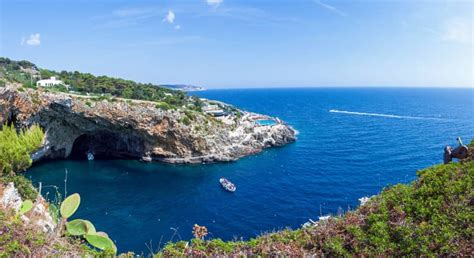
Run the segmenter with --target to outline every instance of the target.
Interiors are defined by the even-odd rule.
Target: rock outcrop
[[[34,202],[33,208],[25,214],[20,215],[20,219],[25,223],[30,225],[37,229],[38,229],[45,233],[53,233],[56,227],[56,224],[48,210],[49,205],[47,201],[39,194]],[[20,195],[13,182],[8,183],[5,187],[0,181],[0,210],[6,211],[11,210],[16,213],[19,211],[23,201]]]
[[[174,110],[165,110],[157,108],[155,102],[119,99],[100,100],[87,96],[47,92],[40,89],[19,91],[13,87],[2,87],[0,91],[0,123],[12,122],[19,128],[25,128],[38,123],[45,131],[45,142],[43,147],[31,157],[35,161],[46,159],[61,159],[73,156],[86,157],[86,152],[90,152],[99,157],[137,158],[174,163],[193,163],[227,161],[232,161],[244,156],[257,153],[268,147],[284,145],[295,141],[295,130],[278,119],[253,113],[243,112],[239,115],[216,118],[201,112],[191,111],[185,108]],[[274,125],[263,126],[256,122],[260,119],[270,119],[275,121]]]

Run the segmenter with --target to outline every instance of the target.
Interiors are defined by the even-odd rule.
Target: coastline
[[[42,125],[46,133],[45,145],[32,156],[34,160],[65,158],[89,151],[98,156],[143,159],[172,163],[205,163],[234,161],[244,156],[257,153],[268,147],[284,145],[296,141],[294,129],[277,118],[239,110],[222,102],[212,101],[218,105],[235,112],[225,116],[213,117],[200,112],[184,110],[165,110],[155,107],[156,102],[118,98],[95,101],[93,96],[83,96],[75,94],[55,93],[28,89],[22,92],[8,86],[0,89],[0,98],[3,111],[0,122],[14,120],[19,128],[34,124]],[[268,119],[276,122],[271,126],[263,126],[256,122],[261,119]]]

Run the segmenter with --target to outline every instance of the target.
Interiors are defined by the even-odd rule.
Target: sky
[[[112,0],[50,1],[0,0],[0,56],[16,60],[28,60],[43,68],[86,72],[160,84],[189,84],[213,88],[256,87],[402,86],[425,87],[474,87],[474,49],[473,26],[474,1],[360,0],[245,0],[196,0],[128,1]]]

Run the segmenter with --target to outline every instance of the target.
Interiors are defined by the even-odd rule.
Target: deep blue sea
[[[246,110],[277,116],[299,130],[298,141],[284,147],[269,149],[259,154],[230,163],[203,165],[186,165],[146,164],[133,160],[96,160],[92,162],[72,160],[41,163],[34,166],[26,173],[36,184],[55,185],[64,193],[65,170],[67,169],[67,193],[81,193],[82,203],[75,217],[91,220],[99,230],[107,232],[116,242],[120,251],[128,250],[148,254],[150,243],[154,251],[169,240],[190,239],[194,223],[207,226],[212,236],[227,239],[254,237],[262,233],[287,227],[296,228],[311,218],[316,219],[321,214],[334,214],[357,206],[359,197],[376,194],[387,185],[415,180],[417,170],[442,162],[443,147],[447,144],[456,145],[455,137],[460,136],[467,142],[474,137],[474,89],[364,88],[315,88],[310,89],[257,89],[211,90],[192,94],[229,103]],[[236,184],[238,190],[233,194],[224,191],[217,180],[224,176]],[[45,186],[43,194],[54,189]]]

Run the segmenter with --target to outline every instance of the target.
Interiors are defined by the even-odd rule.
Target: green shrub
[[[26,81],[28,82],[24,82],[23,85],[24,88],[37,89],[36,84],[37,83],[30,81]]]
[[[172,105],[165,102],[159,102],[154,106],[158,109],[167,110],[175,109],[177,108]]]
[[[0,174],[11,174],[14,172],[24,171],[31,166],[32,162],[30,155],[42,145],[44,134],[43,130],[39,126],[33,125],[29,130],[22,130],[18,134],[13,125],[9,125],[5,124],[0,131]]]
[[[236,111],[235,114],[236,118],[239,119],[242,117],[242,113],[240,111]]]
[[[190,125],[191,124],[191,120],[186,116],[182,118],[181,121],[182,123],[186,125]]]
[[[52,86],[49,88],[52,89],[52,90],[66,93],[70,91],[68,89],[65,85],[61,84],[56,85]]]
[[[330,256],[339,257],[349,257],[350,253],[344,248],[344,243],[343,239],[337,236],[329,238],[325,241],[324,245],[324,249],[326,249],[326,251]]]
[[[220,253],[224,252],[225,253],[230,253],[235,250],[234,249],[234,248],[237,243],[231,241],[225,242],[222,240],[218,238],[219,239],[213,239],[207,242],[207,249],[212,251],[215,250],[220,252]]]
[[[167,257],[183,257],[187,246],[188,246],[188,242],[184,241],[178,241],[180,242],[173,243],[171,242],[164,246],[166,247],[163,248],[163,252],[167,254]],[[155,255],[155,257],[161,257],[160,253],[159,255]]]
[[[192,112],[194,111],[189,110],[185,110],[184,112],[186,116],[187,117],[192,121],[194,121],[196,119],[196,115]]]

